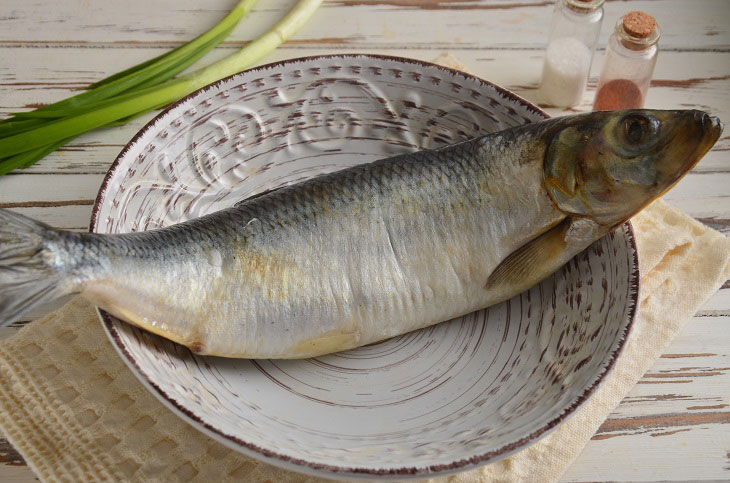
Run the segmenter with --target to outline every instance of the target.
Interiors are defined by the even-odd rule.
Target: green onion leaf
[[[68,142],[73,138],[69,138],[61,141],[18,154],[1,159],[0,160],[0,176],[4,175],[15,169],[21,169],[29,167],[35,163],[39,159],[54,151]]]
[[[305,23],[319,6],[323,0],[300,0],[285,17],[278,22],[268,31],[233,54],[197,71],[175,77],[229,35],[237,23],[252,7],[256,0],[243,0],[216,26],[192,41],[165,54],[109,77],[92,85],[89,91],[30,112],[17,113],[0,124],[0,176],[17,168],[27,167],[80,134],[99,127],[120,125],[144,113],[171,103],[215,81],[241,71],[255,63],[280,45]]]
[[[53,118],[79,114],[85,111],[93,109],[96,103],[142,85],[146,86],[159,84],[183,71],[227,37],[241,18],[253,7],[257,0],[243,0],[219,23],[210,30],[188,43],[150,61],[141,64],[109,77],[92,85],[86,92],[77,95],[35,110],[27,112],[13,113],[14,118]]]

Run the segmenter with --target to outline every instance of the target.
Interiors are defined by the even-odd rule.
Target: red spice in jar
[[[608,82],[601,87],[596,95],[593,109],[597,111],[600,110],[613,110],[641,108],[643,104],[643,97],[640,88],[632,81],[625,79],[615,79]]]

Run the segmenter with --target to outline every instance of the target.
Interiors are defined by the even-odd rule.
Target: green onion
[[[0,164],[0,176],[6,174],[15,169],[22,169],[30,166],[43,157],[67,143],[70,139],[66,139],[55,143],[42,146],[38,148],[27,151],[11,156],[4,158]]]
[[[173,50],[155,58],[104,79],[90,86],[86,92],[41,108],[29,112],[13,113],[14,118],[44,118],[65,117],[91,109],[98,102],[139,87],[146,83],[160,84],[183,70],[209,51],[229,34],[238,22],[253,6],[257,0],[242,0],[228,15],[210,30],[189,42]]]
[[[322,0],[300,0],[291,11],[267,32],[235,53],[208,66],[188,74],[174,77],[206,53],[226,37],[240,20],[251,8],[257,0],[242,0],[219,24],[192,41],[163,55],[111,76],[90,86],[89,91],[30,112],[18,113],[0,123],[0,176],[18,168],[27,168],[49,153],[81,134],[98,127],[121,124],[144,113],[171,103],[210,83],[238,72],[253,64],[279,46],[310,18]]]

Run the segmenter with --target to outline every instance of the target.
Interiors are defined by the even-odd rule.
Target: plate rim
[[[471,469],[505,457],[520,450],[551,432],[562,422],[574,414],[595,392],[611,371],[625,347],[639,310],[640,272],[637,243],[630,219],[624,223],[632,257],[633,266],[629,277],[627,302],[628,306],[628,318],[615,350],[611,354],[605,366],[590,386],[585,389],[574,402],[555,418],[523,438],[486,453],[446,464],[380,469],[338,466],[313,462],[279,453],[240,439],[210,425],[170,396],[148,377],[122,343],[118,333],[114,328],[110,314],[96,306],[96,311],[106,334],[121,357],[140,382],[166,406],[186,422],[198,430],[235,451],[284,469],[320,476],[324,473],[332,477],[367,478],[416,478],[454,473]],[[291,58],[251,68],[226,77],[198,89],[166,107],[143,126],[125,145],[108,169],[94,201],[88,232],[93,232],[110,183],[126,154],[145,134],[156,126],[169,112],[188,101],[235,78],[251,72],[262,72],[282,66],[322,60],[341,59],[385,60],[436,68],[492,88],[508,99],[519,103],[528,110],[546,119],[551,117],[546,112],[531,102],[505,88],[472,74],[431,62],[397,56],[355,53],[351,54],[328,54]]]

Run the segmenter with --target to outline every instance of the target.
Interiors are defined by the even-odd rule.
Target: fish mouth
[[[669,182],[655,198],[660,197],[672,188],[681,179],[696,166],[706,153],[710,151],[721,135],[724,128],[723,124],[718,117],[712,116],[703,111],[697,110],[685,111],[684,120],[676,126],[674,139],[680,151],[683,146],[694,145],[694,149],[689,150],[678,156],[676,172],[669,178]]]
[[[685,160],[682,171],[682,176],[694,168],[707,152],[709,152],[720,137],[724,129],[724,125],[718,117],[712,116],[703,111],[693,111],[693,123],[698,126],[701,132],[701,140],[697,143],[697,147],[693,153]]]

